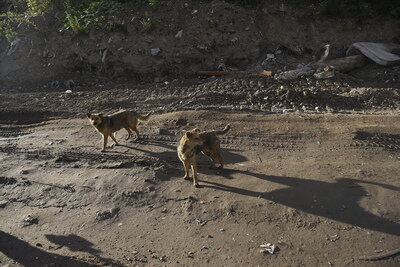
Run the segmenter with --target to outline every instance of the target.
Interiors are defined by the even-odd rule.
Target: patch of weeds
[[[144,31],[149,32],[153,29],[154,25],[154,22],[152,18],[148,12],[145,12],[144,16],[140,21],[141,25],[142,24]]]

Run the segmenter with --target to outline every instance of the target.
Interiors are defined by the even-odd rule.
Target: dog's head
[[[192,130],[186,132],[183,137],[183,141],[186,146],[193,147],[204,144],[203,143],[203,139],[199,137],[198,132],[194,130]]]
[[[103,118],[103,114],[100,113],[96,114],[86,113],[87,117],[92,125],[94,126],[98,126],[102,122]]]

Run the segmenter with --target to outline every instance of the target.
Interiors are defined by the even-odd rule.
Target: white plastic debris
[[[271,254],[274,254],[277,250],[277,246],[274,245],[270,243],[268,243],[260,245],[261,248],[264,248],[260,250],[260,254],[261,253],[265,254],[267,252]]]

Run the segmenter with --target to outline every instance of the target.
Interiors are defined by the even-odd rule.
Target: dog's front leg
[[[103,135],[103,150],[102,148],[101,152],[105,152],[107,146],[107,142],[108,136],[107,135]]]
[[[183,179],[188,180],[189,178],[189,172],[190,164],[187,162],[183,161],[184,168],[185,170],[185,174],[183,178]]]
[[[192,171],[193,175],[193,185],[196,187],[200,186],[199,185],[197,181],[197,169],[196,162],[195,159],[191,166]]]

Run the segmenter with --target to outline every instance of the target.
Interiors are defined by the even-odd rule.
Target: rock
[[[268,53],[266,59],[266,60],[270,60],[275,59],[275,55],[271,53]]]
[[[169,212],[168,211],[167,208],[165,208],[160,212],[165,213]]]
[[[39,221],[37,217],[34,217],[30,215],[28,215],[23,221],[23,225],[24,227],[29,226],[33,224],[38,224],[38,220]]]
[[[24,174],[23,175],[29,174],[29,171],[27,170],[22,170],[21,169],[20,174]]]
[[[9,201],[3,200],[1,201],[0,202],[0,208],[5,208],[7,206],[8,202]]]
[[[161,49],[159,48],[153,48],[149,50],[151,51],[150,52],[152,56],[154,56],[158,55],[161,51]]]
[[[238,41],[238,37],[234,37],[230,39],[230,43],[233,44],[234,44]]]
[[[104,220],[109,219],[115,216],[119,213],[120,209],[118,208],[112,208],[108,211],[102,212],[97,212],[96,215],[96,219],[97,221],[101,221]]]
[[[175,36],[175,38],[181,38],[183,34],[183,30],[182,30],[178,31],[178,32]]]

